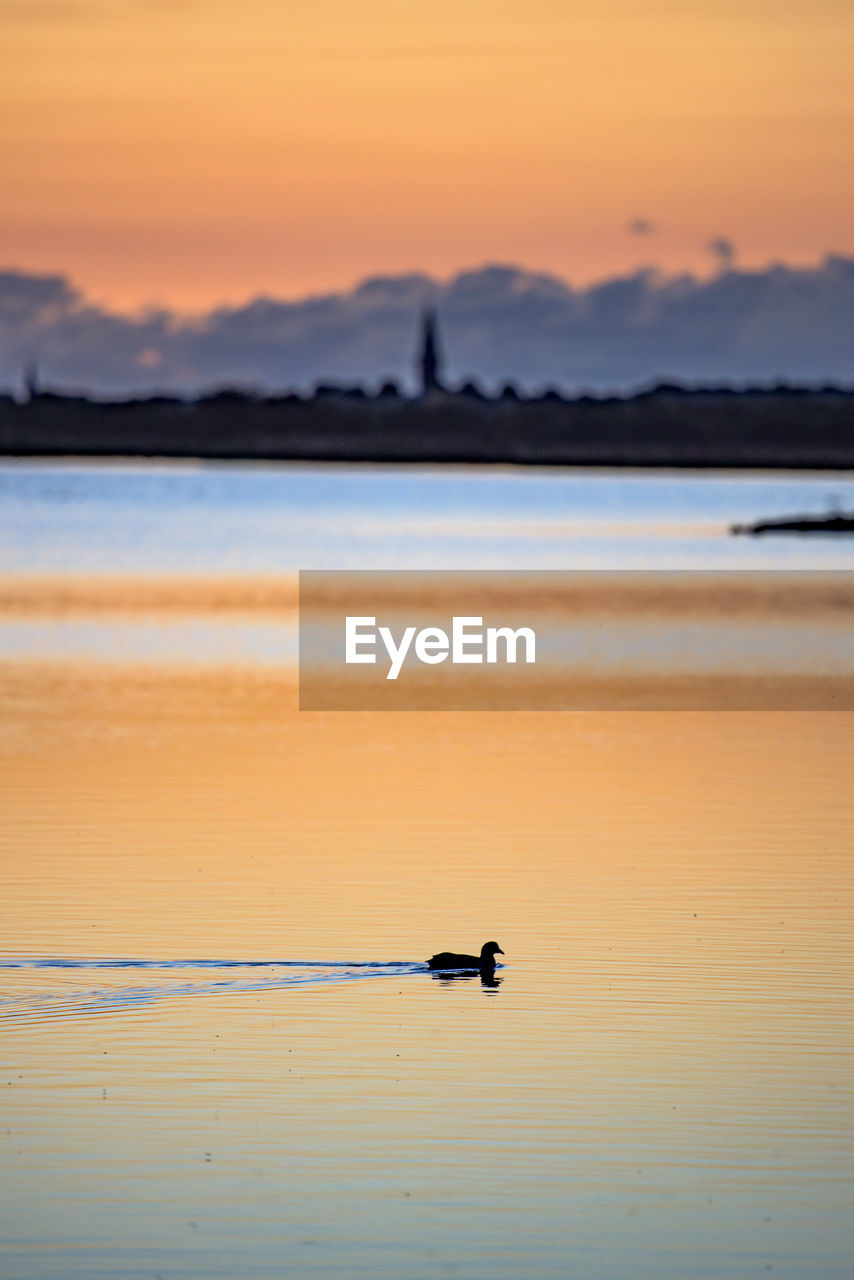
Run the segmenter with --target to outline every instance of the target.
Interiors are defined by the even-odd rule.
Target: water
[[[836,506],[854,510],[854,479],[847,475],[631,473],[409,468],[9,462],[0,466],[0,661],[39,655],[43,660],[241,666],[252,671],[294,665],[297,658],[295,570],[312,568],[553,569],[849,569],[854,566],[854,538],[828,536],[747,538],[729,535],[731,524],[792,513],[820,514]],[[32,578],[40,579],[35,597],[10,609],[9,590]]]
[[[1,1275],[7,1280],[91,1280],[95,1277],[367,1277],[652,1280],[775,1274],[796,1280],[851,1275],[854,1165],[854,866],[851,855],[852,717],[837,713],[297,713],[291,656],[281,648],[261,654],[235,639],[258,625],[288,627],[289,587],[275,576],[302,566],[424,563],[519,567],[718,565],[760,560],[784,567],[851,567],[849,541],[727,539],[728,521],[823,508],[835,496],[851,507],[851,480],[833,477],[638,477],[478,473],[12,465],[2,468],[2,567],[8,614],[0,629],[0,1032]],[[423,962],[436,949],[475,949],[494,936],[507,954],[494,985],[430,975]],[[263,585],[261,599],[233,594],[251,571]]]
[[[789,514],[823,514],[835,506],[854,510],[854,479],[849,475],[630,473],[544,470],[283,466],[13,463],[0,464],[0,573],[93,573],[278,574],[313,568],[747,568],[851,566],[853,542],[844,538],[739,538],[726,535],[730,524]]]

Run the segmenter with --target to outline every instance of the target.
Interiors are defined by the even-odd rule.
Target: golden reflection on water
[[[768,1264],[789,1277],[843,1275],[851,1254],[854,869],[850,795],[854,716],[829,713],[299,713],[288,675],[16,663],[1,669],[3,955],[418,961],[444,947],[475,949],[494,936],[507,954],[498,989],[415,974],[289,990],[275,984],[236,994],[208,983],[204,999],[178,992],[159,1001],[119,1001],[108,1015],[74,1004],[78,988],[156,986],[157,977],[0,970],[9,1048],[3,1161],[17,1174],[11,1202],[23,1237],[53,1240],[54,1260],[44,1271],[36,1245],[7,1246],[8,1276],[88,1274],[101,1247],[111,1267],[139,1262],[150,1231],[158,1233],[152,1268],[269,1276],[308,1266],[321,1277],[346,1275],[355,1249],[370,1275],[495,1277],[745,1275]],[[83,1254],[76,1272],[67,1251],[75,1231]],[[98,1223],[105,1198],[112,1204],[109,1229]]]
[[[673,946],[696,931],[693,913],[714,897],[734,927],[756,904],[773,900],[777,876],[800,877],[797,911],[829,902],[827,889],[848,889],[852,718],[846,715],[769,713],[447,714],[298,713],[288,675],[116,671],[16,665],[2,671],[5,794],[3,895],[9,915],[4,946],[94,954],[115,935],[147,954],[177,954],[189,942],[212,954],[252,955],[263,941],[271,955],[347,957],[419,959],[451,924],[477,935],[524,932],[514,954],[576,951],[578,930],[601,929],[608,946],[622,947],[627,924],[658,934],[662,909],[678,911],[656,946]]]

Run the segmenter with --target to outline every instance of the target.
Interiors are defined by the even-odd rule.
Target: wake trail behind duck
[[[0,973],[7,971],[10,977],[4,982],[0,978],[0,1022],[6,1030],[22,1028],[48,1019],[139,1010],[166,999],[253,993],[385,977],[401,978],[426,971],[425,963],[408,961],[324,961],[272,959],[198,959],[104,958],[47,956],[0,956]],[[151,972],[151,980],[142,985],[128,983],[129,976],[138,971]],[[46,977],[50,972],[55,979],[46,987],[34,985],[40,973]],[[95,973],[100,976],[84,982],[84,976]]]
[[[272,959],[207,959],[203,958],[162,960],[147,958],[106,958],[11,956],[0,956],[0,969],[154,969],[158,970],[226,968],[276,968],[368,970],[421,971],[424,967],[423,962],[403,961],[327,961]]]

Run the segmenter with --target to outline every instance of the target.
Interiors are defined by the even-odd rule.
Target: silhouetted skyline
[[[834,257],[807,268],[773,265],[762,271],[724,270],[712,278],[664,275],[651,269],[577,288],[560,278],[505,265],[489,265],[461,273],[443,282],[422,274],[369,278],[352,290],[293,301],[259,297],[237,307],[223,307],[189,318],[164,308],[128,316],[97,304],[65,276],[0,271],[0,388],[22,394],[25,371],[37,367],[42,386],[107,394],[162,391],[192,395],[225,385],[266,392],[311,391],[319,384],[360,385],[373,392],[391,380],[409,395],[419,391],[425,367],[418,362],[425,305],[434,308],[441,331],[441,381],[454,388],[471,381],[493,396],[508,382],[531,394],[552,386],[564,393],[630,391],[667,379],[691,385],[829,381],[854,386],[854,258]]]

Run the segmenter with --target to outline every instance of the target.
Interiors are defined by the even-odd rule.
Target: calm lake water
[[[485,468],[353,467],[7,462],[0,467],[0,573],[288,573],[297,569],[460,568],[483,569],[835,567],[854,563],[854,540],[842,538],[748,539],[727,536],[730,524],[789,514],[823,514],[835,506],[854,510],[854,476],[846,473],[788,474],[654,473]]]
[[[854,479],[832,476],[702,476],[411,470],[10,464],[0,468],[0,766],[0,1029],[2,1033],[0,1271],[4,1279],[360,1277],[483,1280],[850,1277],[854,1263],[854,827],[851,802],[854,717],[840,713],[301,713],[296,710],[289,597],[236,597],[235,580],[271,582],[306,567],[707,568],[854,568],[854,539],[730,539],[729,522],[854,505]],[[495,937],[506,952],[495,986],[431,976],[422,963],[435,949],[475,949]]]

